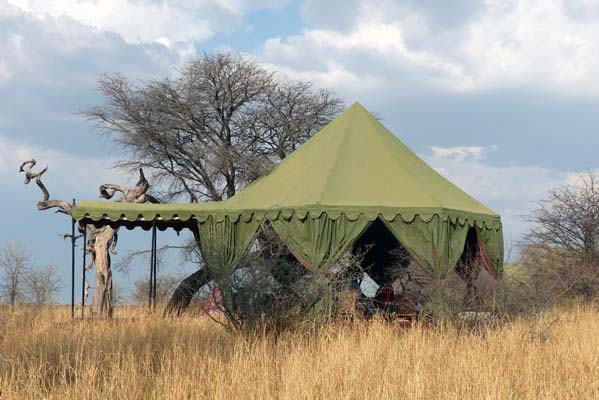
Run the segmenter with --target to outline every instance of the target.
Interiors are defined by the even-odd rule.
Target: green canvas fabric
[[[294,213],[301,217],[319,218],[322,213],[326,213],[332,220],[344,215],[350,220],[364,217],[371,221],[377,218],[392,220],[399,216],[407,222],[417,218],[427,222],[437,215],[444,219],[448,219],[472,226],[499,228],[502,224],[498,215],[478,214],[456,210],[432,209],[413,207],[409,208],[383,207],[372,206],[366,207],[318,205],[289,208],[246,210],[238,210],[226,207],[226,202],[155,204],[144,203],[140,204],[103,201],[81,201],[72,210],[72,217],[78,221],[85,219],[98,222],[104,220],[109,220],[115,222],[120,220],[135,221],[143,220],[147,221],[158,220],[169,221],[176,220],[185,221],[193,219],[203,223],[209,216],[221,222],[227,217],[232,221],[256,219],[261,220],[265,219],[274,220],[281,218],[287,218]]]
[[[359,104],[355,103],[347,110],[279,164],[272,172],[243,189],[225,203],[226,212],[247,212],[251,210],[291,210],[301,208],[311,208],[324,211],[349,209],[355,212],[361,210],[363,214],[374,218],[380,213],[393,217],[398,214],[412,216],[416,214],[430,216],[438,214],[448,217],[455,216],[463,219],[476,217],[488,220],[498,220],[498,215],[454,185],[429,166]]]
[[[325,211],[333,220],[342,214],[351,219],[363,217],[373,220],[379,217],[392,221],[398,214],[407,222],[417,217],[428,221],[435,215],[472,226],[499,226],[501,217],[445,179],[423,161],[360,105],[356,103],[279,164],[271,173],[259,179],[224,202],[184,204],[133,204],[109,202],[83,202],[74,208],[72,214],[75,219],[89,218],[96,220],[105,218],[114,221],[124,218],[131,220],[142,218],[146,220],[177,218],[183,220],[191,218],[203,221],[209,216],[219,219],[276,219],[280,216],[288,217],[292,213],[317,219]]]
[[[458,249],[463,249],[462,236],[468,227],[476,226],[496,272],[501,270],[503,259],[503,241],[501,219],[497,214],[451,183],[431,168],[359,104],[355,103],[342,114],[284,160],[269,174],[259,179],[224,202],[161,205],[106,202],[83,202],[72,209],[72,215],[77,221],[86,218],[96,221],[172,219],[187,220],[193,218],[200,223],[216,224],[224,221],[228,224],[246,223],[252,226],[266,219],[278,225],[282,237],[285,233],[290,247],[313,268],[327,268],[336,256],[337,249],[352,241],[353,229],[364,222],[379,218],[386,222],[406,247],[410,247],[414,256],[443,271],[455,264]],[[345,221],[338,224],[331,221]]]
[[[184,221],[194,218],[204,221],[210,215],[218,216],[223,214],[224,206],[222,202],[189,203],[187,204],[159,204],[145,203],[141,204],[106,201],[83,201],[75,206],[72,210],[71,215],[75,220],[80,221],[86,217],[96,222],[105,219],[116,221],[122,219],[133,221],[141,219],[148,221],[156,219],[169,220],[178,219]]]
[[[260,225],[260,222],[256,220],[232,222],[228,217],[220,221],[209,216],[204,222],[198,223],[199,237],[202,255],[214,279],[219,285],[221,292],[223,302],[228,310],[232,310],[232,290],[231,283],[233,271],[238,267],[253,240]]]
[[[352,220],[343,215],[336,219],[329,218],[327,214],[323,213],[317,218],[302,218],[294,214],[288,218],[280,218],[269,221],[283,242],[287,245],[297,258],[301,260],[305,266],[315,271],[326,272],[355,241],[364,231],[371,222],[364,217]]]
[[[415,260],[435,279],[443,279],[454,269],[463,252],[469,227],[468,225],[463,225],[436,217],[427,223],[417,218],[411,222],[406,222],[400,218],[390,221],[383,221],[386,225]]]
[[[479,236],[485,248],[489,262],[494,271],[496,276],[500,276],[503,272],[504,248],[503,234],[501,229],[478,229]]]

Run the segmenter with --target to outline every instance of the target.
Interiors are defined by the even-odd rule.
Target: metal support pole
[[[153,285],[153,308],[157,307],[156,306],[157,288],[157,232],[156,223],[154,220],[153,227],[153,237],[154,245],[153,243],[154,253],[154,260],[153,271],[154,269],[153,276],[154,280]]]
[[[81,300],[81,318],[84,319],[85,301],[85,294],[86,272],[86,255],[87,233],[87,224],[84,224],[83,229],[83,240],[82,271],[82,277]]]
[[[72,271],[71,282],[71,316],[74,320],[75,312],[75,243],[76,239],[75,234],[75,225],[76,221],[72,217],[71,235],[71,239],[72,249],[71,247],[72,264],[71,273]],[[76,204],[75,199],[73,199],[73,207]]]
[[[155,233],[154,228],[154,224],[153,222],[152,229],[151,247],[150,270],[149,291],[148,304],[149,308],[152,308],[153,292],[154,270],[155,247],[155,242],[154,237]]]

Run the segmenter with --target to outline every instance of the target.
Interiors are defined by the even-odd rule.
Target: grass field
[[[116,321],[69,321],[67,310],[63,308],[4,310],[0,313],[0,399],[269,399],[405,399],[588,399],[599,398],[599,310],[589,306],[574,306],[555,310],[529,319],[521,319],[474,331],[465,329],[418,326],[403,328],[386,322],[356,323],[351,326],[334,325],[284,334],[279,337],[235,334],[203,318],[185,318],[172,321],[133,310],[118,311]]]

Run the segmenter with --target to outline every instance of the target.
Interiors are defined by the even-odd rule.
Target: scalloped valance
[[[87,220],[91,222],[112,221],[110,222],[127,221],[131,222],[159,220],[164,221],[188,221],[192,219],[198,222],[205,222],[208,217],[213,217],[217,221],[222,221],[226,217],[233,222],[241,220],[246,222],[267,220],[274,221],[280,218],[288,219],[294,216],[301,219],[309,218],[316,219],[325,213],[331,220],[336,220],[342,215],[352,222],[362,216],[371,222],[377,218],[390,222],[398,218],[408,223],[418,218],[423,222],[430,222],[436,215],[443,221],[449,220],[454,224],[475,226],[481,229],[497,230],[501,228],[501,220],[499,216],[479,214],[455,210],[413,208],[413,209],[381,207],[342,207],[332,206],[310,207],[300,207],[293,209],[245,210],[230,210],[225,207],[226,202],[214,202],[183,204],[141,204],[101,201],[85,201],[76,205],[73,209],[71,215],[77,221]]]

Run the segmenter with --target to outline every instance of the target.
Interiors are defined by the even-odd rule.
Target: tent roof
[[[83,202],[73,210],[73,218],[110,219],[152,219],[158,216],[162,219],[188,219],[192,217],[202,220],[209,215],[225,215],[248,218],[269,215],[270,219],[281,213],[295,212],[304,215],[319,215],[324,211],[334,218],[342,213],[353,219],[361,214],[373,220],[379,215],[391,220],[397,215],[408,221],[418,215],[425,221],[435,215],[456,220],[497,225],[500,220],[498,215],[440,175],[422,160],[358,103],[354,104],[279,164],[271,173],[259,179],[225,202],[197,204],[144,205],[103,202]]]
[[[429,213],[443,213],[453,211],[494,217],[498,215],[440,175],[413,152],[357,102],[279,164],[272,172],[247,187],[227,201],[225,207],[230,210],[314,208],[385,210],[411,211]]]

